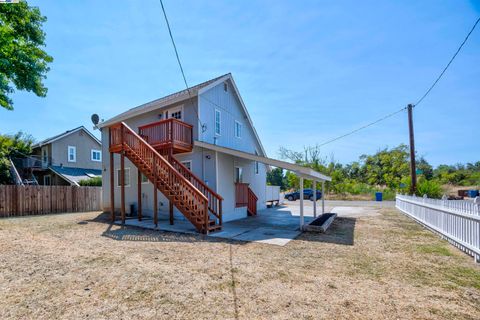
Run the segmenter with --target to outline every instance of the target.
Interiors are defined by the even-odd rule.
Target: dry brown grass
[[[204,237],[155,232],[132,228],[112,227],[94,213],[49,216],[0,220],[0,268],[1,319],[53,319],[57,318],[122,319],[208,319],[322,319],[480,319],[480,269],[471,259],[392,209],[384,209],[381,216],[356,219],[338,219],[326,235],[304,234],[284,247],[261,244],[210,240]]]

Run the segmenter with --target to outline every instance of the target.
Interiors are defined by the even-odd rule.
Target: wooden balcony
[[[159,151],[173,149],[173,154],[193,151],[193,132],[192,130],[193,126],[177,119],[171,118],[172,119],[163,120],[139,127],[139,135],[143,138],[154,148]]]

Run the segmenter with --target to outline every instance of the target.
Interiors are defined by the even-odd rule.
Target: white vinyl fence
[[[474,202],[458,200],[448,200],[444,199],[440,200],[434,199],[403,195],[396,195],[396,208],[423,225],[432,230],[438,233],[444,238],[463,251],[474,257],[476,262],[480,262],[480,199],[477,197]]]

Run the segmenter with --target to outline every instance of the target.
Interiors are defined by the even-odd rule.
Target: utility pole
[[[410,192],[412,195],[415,194],[416,189],[417,185],[416,173],[415,150],[414,138],[413,119],[413,107],[415,107],[411,104],[408,104],[407,108],[408,110],[408,122],[409,130],[410,158],[411,184],[410,188]]]

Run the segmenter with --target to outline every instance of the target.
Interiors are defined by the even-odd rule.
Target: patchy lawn
[[[339,218],[326,235],[304,234],[284,247],[253,243],[232,242],[196,236],[157,232],[111,226],[103,220],[107,217],[97,213],[69,214],[0,220],[0,294],[2,298],[0,319],[104,318],[109,319],[147,318],[190,319],[319,319],[381,319],[480,319],[480,268],[470,258],[392,209],[383,209],[381,216],[355,219]]]

